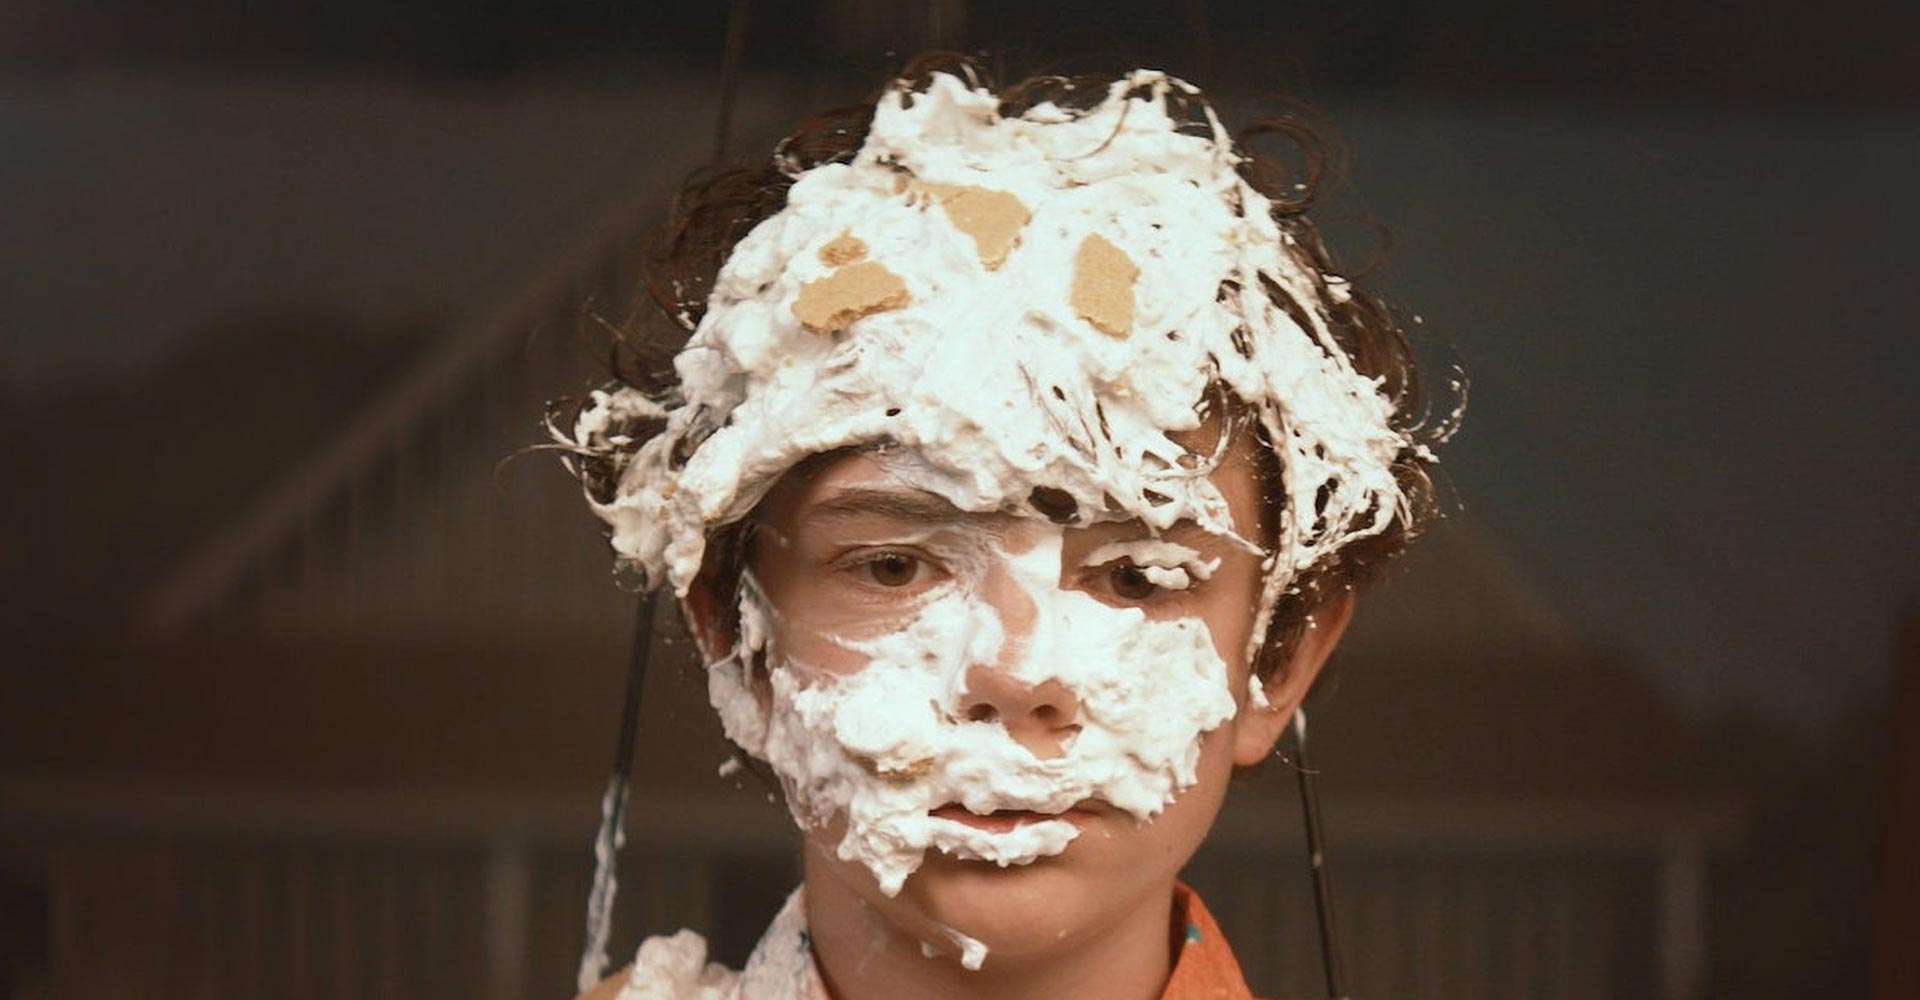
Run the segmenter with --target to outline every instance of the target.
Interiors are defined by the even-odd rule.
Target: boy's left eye
[[[1124,561],[1113,564],[1108,571],[1108,583],[1112,593],[1123,599],[1136,601],[1148,599],[1160,591],[1160,587],[1150,579],[1143,569],[1131,562]]]

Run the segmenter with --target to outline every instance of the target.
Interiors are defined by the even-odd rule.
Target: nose
[[[1058,757],[1064,753],[1066,740],[1079,731],[1077,700],[1071,691],[1057,681],[1050,680],[1038,685],[1031,685],[1016,679],[997,667],[976,663],[968,670],[966,691],[956,706],[959,717],[969,721],[986,722],[998,721],[1013,739],[1039,759]]]

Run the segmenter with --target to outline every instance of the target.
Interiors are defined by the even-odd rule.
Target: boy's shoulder
[[[1197,893],[1183,883],[1176,883],[1173,918],[1178,929],[1180,943],[1162,1000],[1215,1000],[1254,1000],[1232,947]]]

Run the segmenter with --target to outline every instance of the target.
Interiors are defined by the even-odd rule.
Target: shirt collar
[[[1161,1000],[1253,1000],[1242,971],[1222,931],[1197,894],[1184,884],[1176,884],[1173,917],[1180,943]],[[741,973],[737,996],[794,998],[798,1000],[831,1000],[813,959],[806,923],[803,889],[795,889],[767,929]]]

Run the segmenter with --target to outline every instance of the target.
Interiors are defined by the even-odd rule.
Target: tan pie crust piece
[[[1071,292],[1071,304],[1080,316],[1104,333],[1118,337],[1128,337],[1133,327],[1135,306],[1133,285],[1140,271],[1126,253],[1099,234],[1090,234],[1082,242],[1076,254]]]
[[[793,313],[806,328],[816,333],[827,334],[842,330],[861,318],[881,312],[905,307],[912,299],[901,277],[876,261],[859,261],[845,266],[823,278],[805,284],[793,304]]]
[[[987,270],[997,270],[1019,242],[1020,234],[1032,215],[1017,197],[1009,193],[976,186],[925,184],[925,189],[937,200],[954,226],[972,237],[981,263]]]
[[[824,263],[837,268],[864,259],[867,254],[867,245],[848,231],[844,232],[820,248],[819,257]]]

